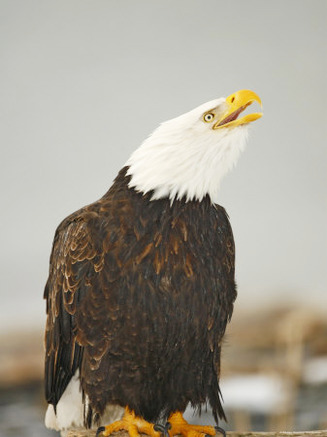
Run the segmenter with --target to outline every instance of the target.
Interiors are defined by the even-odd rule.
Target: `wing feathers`
[[[89,283],[90,272],[99,272],[103,267],[103,256],[98,255],[88,227],[87,219],[91,215],[74,213],[76,218],[67,218],[59,227],[55,236],[50,262],[50,271],[44,295],[47,301],[47,323],[45,341],[46,352],[45,373],[45,388],[47,401],[55,407],[75,372],[81,365],[83,353],[83,345],[77,340],[75,315],[77,307],[86,294]],[[93,213],[90,218],[94,218]]]

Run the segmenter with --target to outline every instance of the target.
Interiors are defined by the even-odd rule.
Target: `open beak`
[[[247,114],[239,119],[238,117],[245,109],[255,101],[259,103],[262,109],[261,100],[257,94],[250,90],[241,90],[232,94],[226,98],[227,110],[217,122],[213,125],[213,129],[218,129],[228,127],[234,127],[249,123],[256,120],[262,116],[262,112],[258,113]]]

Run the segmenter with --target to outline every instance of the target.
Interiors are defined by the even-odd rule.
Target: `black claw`
[[[165,425],[165,428],[168,430],[170,430],[172,427],[171,423],[167,421]]]
[[[98,428],[96,433],[96,437],[98,437],[101,433],[101,432],[105,431],[105,427],[103,426],[102,426]]]
[[[171,424],[168,422],[167,421],[165,425],[157,424],[154,425],[154,430],[160,432],[163,436],[164,437],[169,437],[169,432],[168,432],[171,428]]]
[[[226,433],[224,429],[218,426],[215,426],[215,430],[220,433],[225,437],[226,437]]]

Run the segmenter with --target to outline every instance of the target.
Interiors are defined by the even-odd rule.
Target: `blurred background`
[[[131,153],[160,122],[183,113],[204,102],[246,88],[255,90],[263,100],[264,117],[253,125],[248,146],[237,166],[223,182],[219,202],[229,212],[236,242],[236,264],[239,295],[224,347],[222,390],[229,422],[227,429],[308,429],[327,428],[327,301],[326,272],[327,250],[326,153],[327,2],[318,0],[233,1],[147,0],[0,0],[0,47],[1,51],[0,88],[1,190],[0,331],[0,436],[22,435],[26,437],[58,435],[45,429],[43,423],[43,332],[45,320],[45,304],[42,297],[54,231],[60,221],[70,213],[102,196]],[[191,420],[209,422],[209,413]]]

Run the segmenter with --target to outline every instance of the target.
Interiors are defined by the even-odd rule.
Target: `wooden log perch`
[[[288,432],[238,432],[233,431],[227,432],[227,437],[310,437],[308,436],[317,437],[327,437],[327,430],[318,430],[314,431],[310,431]],[[95,437],[96,431],[87,430],[77,430],[68,432],[67,437]],[[120,431],[113,434],[114,437],[129,437],[128,433],[124,431]],[[221,437],[221,434],[216,434],[216,437]],[[141,437],[149,437],[142,434],[141,433]]]

